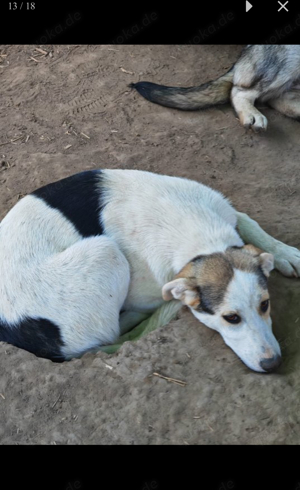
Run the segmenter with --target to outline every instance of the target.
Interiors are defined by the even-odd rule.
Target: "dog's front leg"
[[[266,117],[258,111],[258,110],[254,105],[255,100],[260,96],[259,91],[253,89],[234,86],[231,93],[231,98],[232,104],[237,114],[242,125],[246,128],[251,128],[256,131],[266,130],[268,122]]]
[[[252,219],[247,215],[243,213],[237,212],[237,222],[239,234],[245,243],[249,243],[265,251],[274,255],[275,261],[275,267],[284,275],[290,277],[300,277],[300,252],[297,248],[289,246],[270,236],[259,226],[257,222]]]

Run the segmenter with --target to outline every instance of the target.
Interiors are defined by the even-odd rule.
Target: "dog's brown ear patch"
[[[184,279],[189,282],[193,286],[191,291],[186,294],[184,301],[185,304],[193,308],[210,314],[214,313],[222,301],[227,289],[228,285],[233,277],[233,269],[229,261],[222,252],[208,255],[200,255],[196,257],[191,261],[177,274],[176,279]]]
[[[261,270],[265,276],[265,277],[269,277],[270,273],[274,268],[274,255],[264,252],[260,249],[251,244],[249,244],[237,249],[232,247],[226,250],[226,254],[230,259],[234,267],[238,269],[250,272],[254,272],[260,274],[261,274]]]

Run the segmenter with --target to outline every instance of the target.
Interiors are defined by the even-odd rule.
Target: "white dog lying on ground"
[[[300,251],[273,239],[245,214],[237,212],[220,193],[194,181],[134,170],[97,170],[83,172],[44,187],[25,197],[12,208],[0,224],[0,339],[44,357],[59,361],[81,355],[85,352],[114,342],[118,337],[148,316],[167,301],[175,299],[188,306],[196,318],[221,334],[224,340],[251,369],[262,372],[272,371],[280,364],[280,346],[272,333],[267,278],[274,266],[286,276],[300,276]],[[171,318],[170,307],[166,309]]]

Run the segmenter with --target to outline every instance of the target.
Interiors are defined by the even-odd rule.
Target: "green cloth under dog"
[[[111,354],[115,352],[122,346],[124,342],[129,341],[136,341],[142,337],[155,330],[160,327],[167,325],[170,321],[174,319],[182,306],[181,302],[177,301],[171,301],[165,303],[159,308],[148,318],[144,320],[130,331],[120,337],[115,344],[105,346],[101,346],[98,350]]]

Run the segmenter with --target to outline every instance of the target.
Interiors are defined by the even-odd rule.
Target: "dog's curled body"
[[[101,194],[99,186],[102,172],[85,172],[45,187],[25,197],[17,203],[3,220],[0,226],[0,339],[28,350],[41,357],[49,358],[58,361],[75,356],[98,345],[113,343],[119,337],[119,312],[128,292],[129,280],[129,264],[114,241],[101,233],[102,228],[99,210],[101,206]]]
[[[13,207],[0,224],[0,339],[25,349],[39,356],[58,361],[81,355],[85,352],[115,342],[120,334],[164,304],[164,300],[179,299],[190,307],[196,317],[212,328],[218,329],[226,342],[235,350],[232,340],[226,339],[228,328],[219,330],[223,310],[237,308],[235,300],[230,303],[229,298],[242,288],[249,292],[254,290],[257,298],[267,295],[265,277],[273,267],[270,255],[249,252],[242,241],[251,235],[251,242],[275,254],[279,269],[287,275],[300,274],[300,255],[297,250],[280,243],[265,233],[258,225],[245,215],[236,211],[222,194],[202,184],[191,180],[134,170],[94,170],[80,173],[44,187],[23,198]],[[265,332],[262,338],[258,330],[259,348],[265,344],[265,352],[276,352],[275,338]],[[261,351],[256,351],[255,360],[246,361],[240,347],[236,351],[251,368],[259,370]],[[257,329],[261,327],[262,318],[256,317]],[[271,330],[269,316],[266,320],[267,331]],[[122,325],[119,321],[120,311],[125,319]],[[241,309],[248,300],[245,292]],[[243,229],[242,239],[236,227]]]

